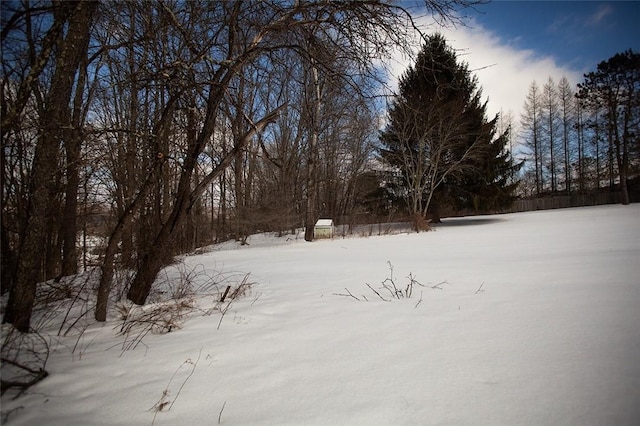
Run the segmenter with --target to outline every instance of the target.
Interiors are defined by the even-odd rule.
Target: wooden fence
[[[622,194],[619,192],[602,192],[604,193],[586,194],[575,194],[563,196],[558,196],[530,199],[522,199],[515,201],[511,208],[504,211],[504,213],[510,213],[530,211],[576,207],[593,206],[611,204],[617,204],[622,202]],[[640,201],[639,193],[629,193],[631,202],[636,202]]]

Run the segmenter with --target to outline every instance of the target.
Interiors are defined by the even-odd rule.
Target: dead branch
[[[353,295],[348,289],[349,288],[345,288],[345,289],[347,292],[347,294],[338,293],[334,293],[334,295],[339,296],[347,297],[351,297],[358,301],[360,301],[360,299]]]
[[[366,285],[382,300],[388,302],[391,300],[385,299],[384,296],[383,298],[379,292],[375,290],[372,286],[367,283]]]
[[[442,290],[442,285],[447,284],[449,283],[445,280],[432,286],[429,288],[436,289]]]
[[[47,377],[49,373],[45,369],[50,352],[47,340],[37,332],[25,333],[18,332],[16,328],[12,328],[8,332],[2,343],[2,354],[0,357],[0,363],[2,366],[2,377],[0,381],[0,395],[13,388],[19,389],[14,398],[15,400],[20,396],[30,387]]]
[[[221,424],[221,420],[222,414],[226,405],[226,401],[224,401],[224,402],[221,409],[219,413],[218,420],[218,424]]]
[[[421,294],[420,298],[414,307],[415,308],[417,308],[420,303],[422,302],[423,298],[423,292],[421,289]]]
[[[41,369],[34,375],[32,375],[30,380],[22,381],[18,381],[4,380],[0,379],[0,395],[4,395],[6,391],[12,388],[20,388],[18,394],[13,398],[16,399],[24,393],[28,388],[46,378],[49,373],[45,370]],[[2,361],[5,362],[4,358]]]
[[[224,302],[231,288],[231,287],[229,284],[226,288],[226,289],[220,300],[220,302]]]

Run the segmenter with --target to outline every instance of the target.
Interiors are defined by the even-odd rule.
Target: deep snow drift
[[[222,319],[211,298],[198,299],[199,307],[181,329],[164,335],[148,334],[135,349],[123,350],[124,337],[115,335],[121,324],[115,311],[107,324],[91,324],[81,336],[55,337],[56,326],[52,324],[52,353],[46,368],[52,374],[15,401],[3,396],[2,413],[12,425],[185,425],[190,424],[265,425],[640,425],[640,205],[572,209],[446,220],[435,232],[315,241],[281,240],[277,247],[265,241],[238,249],[225,245],[203,255],[185,257],[180,269],[197,270],[194,280],[217,276],[239,277],[248,272],[254,285],[245,297],[233,303]],[[390,299],[381,282],[390,276],[389,261],[395,282],[403,291],[410,282],[409,273],[415,280],[412,298],[383,301],[366,284]]]

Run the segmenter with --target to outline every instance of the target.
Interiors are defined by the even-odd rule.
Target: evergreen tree
[[[450,205],[458,211],[465,210],[471,210],[477,212],[495,212],[510,206],[517,198],[514,194],[518,184],[515,178],[518,171],[523,163],[514,164],[509,151],[505,149],[508,143],[510,128],[495,138],[497,117],[491,121],[482,123],[484,144],[484,155],[476,160],[472,160],[472,165],[467,172],[453,175],[436,193],[436,200],[443,204]]]
[[[617,168],[617,176],[623,199],[622,204],[629,204],[630,200],[626,181],[634,174],[633,165],[638,166],[640,162],[640,54],[631,50],[627,50],[599,63],[595,72],[591,72],[584,75],[585,81],[578,85],[579,90],[578,97],[587,109],[596,112],[595,117],[598,117],[597,111],[603,111],[605,119],[600,122],[595,121],[593,125],[596,131],[601,130],[608,137],[610,149],[610,157],[614,157]],[[610,168],[613,169],[614,159],[610,158]]]
[[[472,76],[466,63],[458,63],[456,52],[447,45],[443,36],[437,34],[428,37],[413,66],[402,75],[399,82],[399,92],[389,107],[389,123],[381,135],[381,157],[399,177],[388,185],[394,193],[402,195],[418,231],[429,210],[433,222],[439,222],[439,208],[446,206],[456,208],[473,208],[477,210],[493,210],[508,206],[513,200],[512,194],[516,185],[508,182],[520,165],[513,165],[505,148],[508,141],[507,132],[496,137],[497,117],[489,121],[486,117],[486,104],[481,101],[482,93],[476,77]]]

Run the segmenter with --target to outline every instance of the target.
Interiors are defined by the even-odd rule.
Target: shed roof
[[[319,219],[316,224],[315,226],[318,227],[329,227],[333,226],[333,222],[332,219]]]

